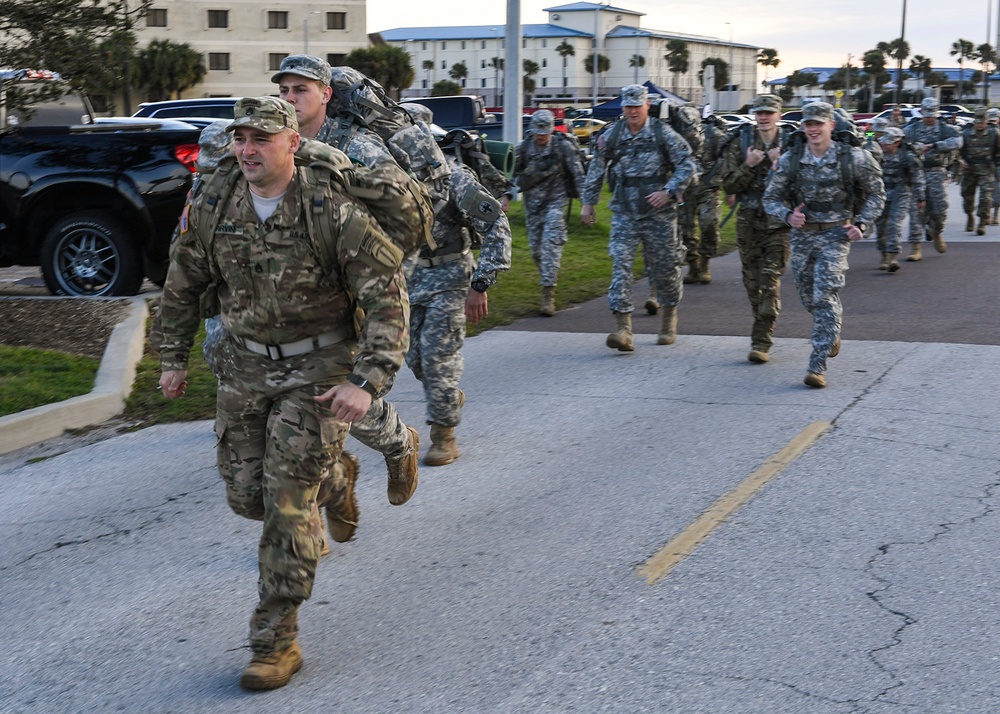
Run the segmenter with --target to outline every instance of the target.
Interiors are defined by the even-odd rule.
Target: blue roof
[[[610,38],[633,37],[649,37],[659,39],[679,39],[687,41],[695,41],[703,43],[719,43],[727,47],[730,46],[758,50],[759,45],[750,45],[738,43],[730,43],[715,37],[684,34],[654,30],[631,26],[618,25],[606,34]]]
[[[594,11],[598,9],[611,12],[621,12],[638,15],[645,15],[645,13],[613,6],[587,2],[577,2],[566,5],[556,7],[544,8],[544,12]]]
[[[472,26],[448,26],[397,28],[383,31],[379,33],[384,40],[392,42],[413,41],[484,40],[503,38],[505,34],[505,26],[501,23],[494,25]],[[522,38],[577,37],[593,37],[593,33],[588,33],[550,24],[526,24],[521,26]]]
[[[976,71],[974,67],[959,68],[932,68],[932,72],[940,73],[946,76],[949,82],[959,82],[960,76],[966,80],[971,80],[972,74]],[[819,85],[824,83],[836,72],[843,67],[806,67],[797,70],[801,73],[814,73],[818,75]],[[784,85],[787,80],[787,76],[767,81],[767,85]],[[894,82],[898,71],[895,67],[886,67],[886,71]],[[903,71],[905,75],[913,76],[912,72],[904,66]],[[863,68],[855,67],[859,72],[863,72]]]

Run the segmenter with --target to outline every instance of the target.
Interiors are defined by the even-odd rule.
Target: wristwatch
[[[372,397],[376,397],[377,390],[368,380],[353,373],[352,373],[347,376],[348,381],[368,392]]]
[[[856,222],[855,225],[863,235],[866,231],[869,225],[863,222]]]
[[[481,293],[485,293],[489,286],[486,280],[482,279],[478,279],[471,282],[471,288],[477,292]]]

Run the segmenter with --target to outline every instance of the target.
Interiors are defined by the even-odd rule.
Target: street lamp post
[[[729,111],[735,111],[735,106],[733,100],[733,89],[735,74],[735,70],[733,62],[733,45],[732,24],[729,22],[725,22],[729,30],[729,84],[728,97]]]

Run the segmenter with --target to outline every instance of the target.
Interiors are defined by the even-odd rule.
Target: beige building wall
[[[307,52],[327,59],[345,55],[354,49],[368,47],[365,0],[338,0],[321,3],[299,2],[292,0],[154,0],[151,11],[136,30],[141,48],[155,39],[187,44],[201,54],[208,72],[201,84],[184,92],[183,98],[222,96],[259,96],[276,93],[275,85],[271,83],[272,65],[279,57]],[[215,20],[219,20],[218,11],[227,11],[227,27],[210,27],[210,10]],[[287,28],[268,27],[278,18],[268,13],[287,13]],[[228,54],[228,69],[211,69],[210,59],[219,65]],[[338,15],[329,19],[330,24],[337,25],[343,20],[343,29],[328,28],[328,16],[331,12]],[[151,26],[162,19],[162,11],[166,12],[166,26]],[[135,102],[144,99],[136,93]]]

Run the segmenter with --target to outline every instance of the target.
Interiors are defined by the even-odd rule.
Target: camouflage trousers
[[[464,365],[464,358],[461,352],[466,332],[465,308],[472,269],[457,261],[432,268],[416,268],[413,274],[414,288],[411,292],[410,335],[410,346],[406,356],[406,363],[423,386],[427,407],[427,423],[450,427],[458,426],[461,418],[459,384]],[[429,289],[436,283],[438,290]]]
[[[927,233],[939,233],[943,230],[947,214],[948,204],[946,189],[948,177],[947,171],[943,168],[925,169],[926,191],[926,198],[925,207],[922,212],[915,201],[911,202],[910,213],[909,243],[918,243],[924,240],[925,228]]]
[[[394,379],[390,379],[386,386],[372,401],[371,407],[363,418],[350,426],[350,434],[362,444],[390,458],[398,458],[407,450],[409,442],[408,432],[392,403],[384,398],[394,384]],[[206,360],[218,380],[223,368],[224,353],[221,347],[228,338],[228,332],[222,324],[220,316],[206,319],[206,335],[203,345],[203,352]]]
[[[635,262],[639,245],[643,249],[651,284],[655,286],[659,302],[665,306],[677,306],[683,294],[682,267],[685,261],[686,249],[679,239],[676,229],[676,214],[673,209],[638,220],[618,212],[612,213],[609,247],[609,254],[612,259],[612,279],[608,294],[609,306],[614,312],[631,313],[634,309],[632,294]]]
[[[850,247],[845,228],[838,227],[826,231],[816,232],[792,229],[790,233],[791,256],[790,263],[802,305],[812,314],[813,326],[811,339],[812,351],[809,361],[808,371],[820,374],[825,373],[827,357],[840,335],[843,309],[838,292],[844,287]]]
[[[911,194],[908,188],[887,189],[887,199],[883,212],[875,222],[877,234],[876,240],[877,248],[880,252],[896,254],[900,252],[900,247],[903,237],[904,224],[910,212]]]
[[[753,349],[768,352],[773,343],[773,335],[775,324],[781,309],[780,288],[780,278],[784,273],[789,260],[788,228],[769,227],[768,217],[761,208],[738,211],[736,230],[738,247],[742,268],[742,279],[750,302],[753,318],[751,341]]]
[[[310,378],[331,371],[301,358],[275,361],[244,351],[227,339],[222,347],[226,368],[218,388],[216,430],[218,467],[224,481],[228,503],[237,515],[264,522],[258,549],[259,573],[258,586],[259,602],[250,620],[250,644],[254,652],[268,653],[288,647],[297,638],[299,605],[310,597],[319,558],[324,543],[323,524],[317,508],[341,500],[348,484],[340,460],[349,425],[334,418],[328,408],[313,399],[343,379],[325,377],[319,382]],[[349,361],[339,369],[350,370]]]
[[[980,219],[989,220],[993,204],[993,195],[996,185],[995,175],[992,166],[982,169],[975,166],[970,166],[966,168],[962,181],[961,190],[964,213],[969,214],[976,213]],[[978,213],[976,209],[976,197],[977,189],[979,194]]]
[[[526,219],[528,242],[532,258],[540,274],[540,282],[542,286],[556,286],[564,246],[568,239],[568,234],[565,218],[567,200],[552,202],[542,210],[526,212]]]
[[[721,219],[721,210],[719,188],[715,186],[699,186],[687,192],[685,203],[677,209],[678,228],[682,241],[686,248],[688,261],[696,257],[712,258],[716,255],[719,239],[719,226]],[[701,233],[696,235],[696,221]]]

